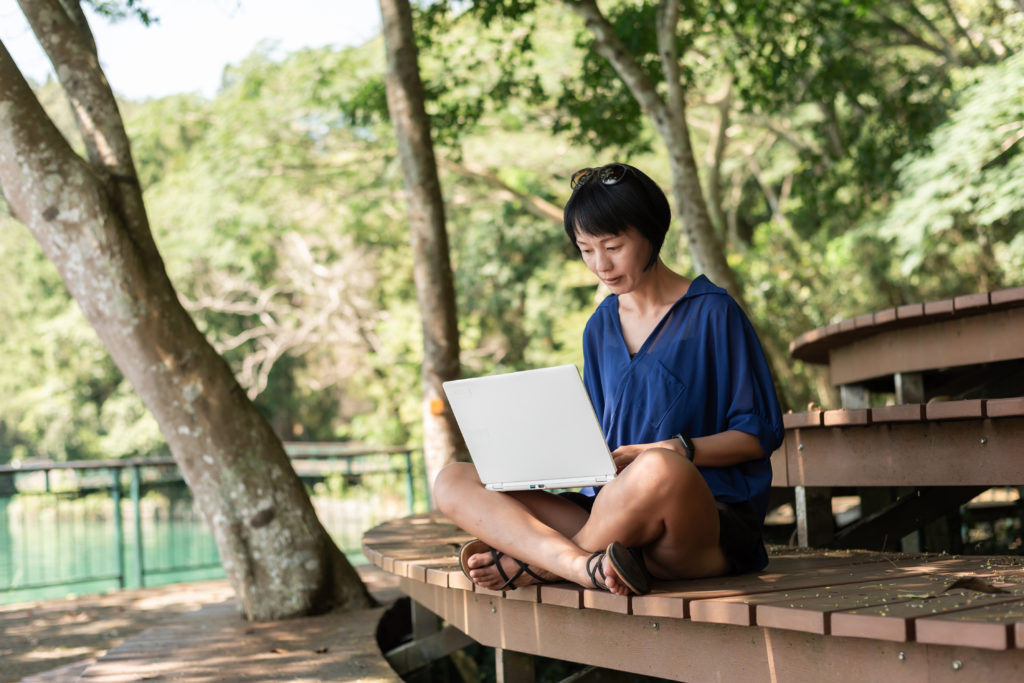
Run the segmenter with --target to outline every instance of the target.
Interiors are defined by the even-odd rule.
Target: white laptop
[[[489,490],[518,490],[583,487],[607,483],[615,477],[616,469],[591,402],[576,365],[561,366],[445,382],[443,386],[480,478]]]

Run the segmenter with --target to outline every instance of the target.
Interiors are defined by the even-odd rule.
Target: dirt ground
[[[6,683],[61,668],[82,665],[97,658],[129,637],[178,615],[193,611],[205,605],[233,600],[233,593],[227,581],[219,580],[115,592],[97,596],[0,606],[0,682]]]

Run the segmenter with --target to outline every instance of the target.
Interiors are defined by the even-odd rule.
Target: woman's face
[[[651,245],[635,228],[631,227],[622,233],[611,235],[592,236],[576,230],[575,238],[585,264],[614,294],[623,294],[634,290],[649,273],[644,271],[650,257]]]

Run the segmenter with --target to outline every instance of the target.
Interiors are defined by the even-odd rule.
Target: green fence
[[[162,458],[0,466],[0,604],[196,580],[223,577],[215,544],[172,458]],[[365,530],[383,521],[430,508],[421,453],[413,448],[369,448],[340,443],[297,442],[284,444],[295,469],[307,487],[321,522],[353,563],[361,563],[360,540]]]

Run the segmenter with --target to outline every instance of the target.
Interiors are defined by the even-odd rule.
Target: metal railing
[[[214,541],[198,512],[174,460],[170,457],[0,466],[0,604],[55,597],[71,592],[89,593],[118,588],[131,588],[224,576]],[[359,543],[363,531],[387,519],[429,509],[430,504],[419,450],[407,447],[370,448],[346,443],[322,442],[291,442],[284,445],[297,473],[305,483],[321,522],[353,563],[362,562]]]

